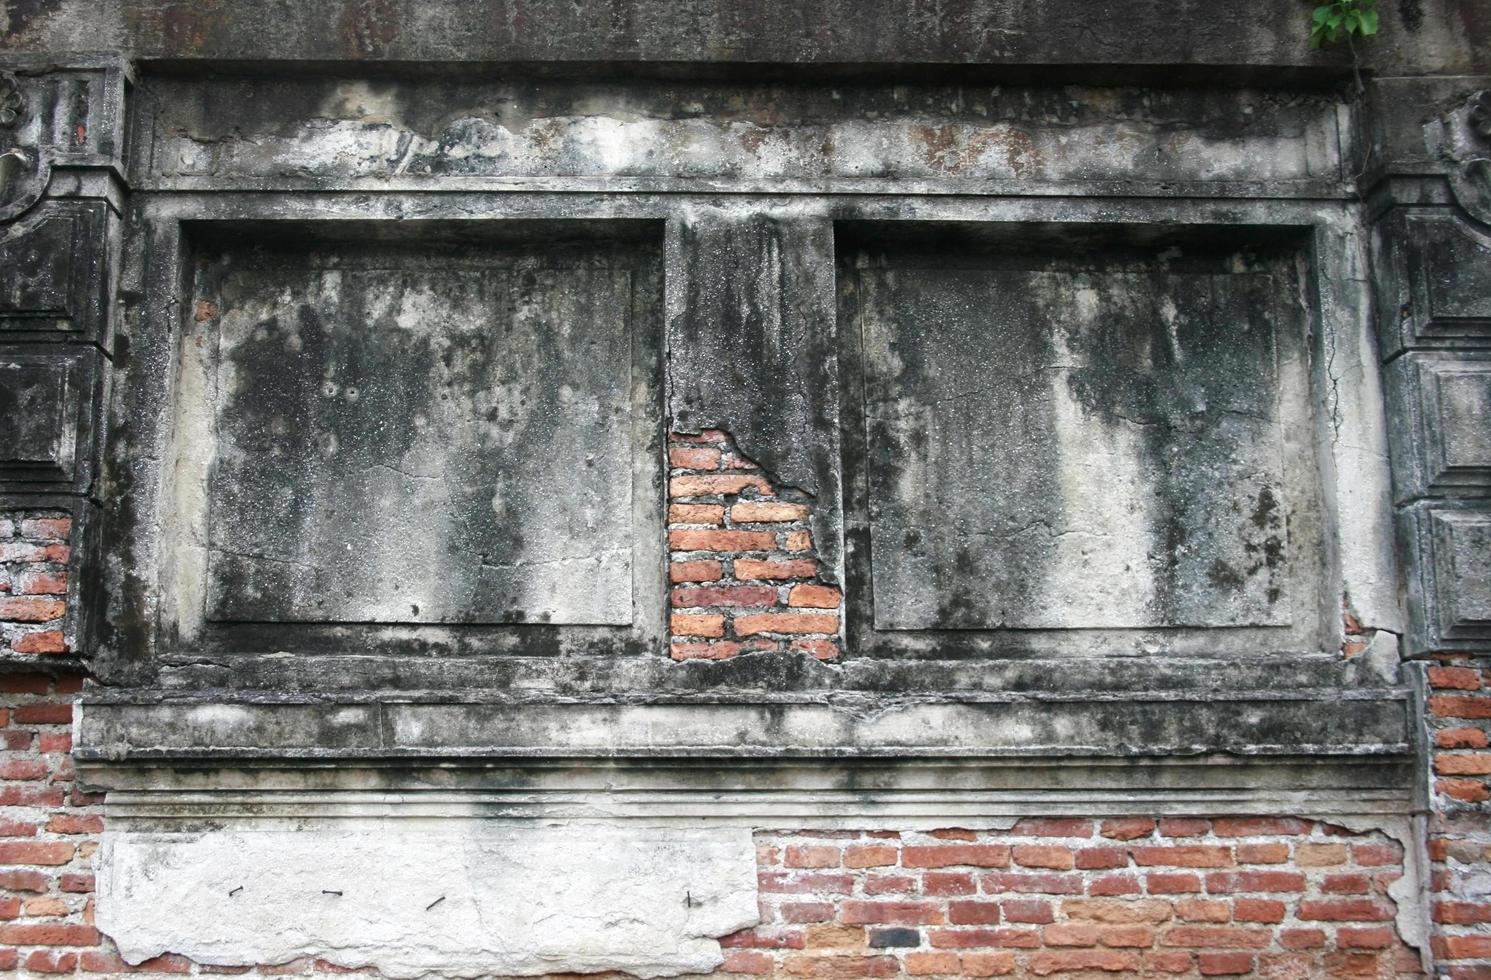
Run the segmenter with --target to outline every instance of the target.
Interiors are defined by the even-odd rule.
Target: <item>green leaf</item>
[[[1343,25],[1347,33],[1355,31],[1358,27],[1360,14],[1355,10],[1348,10],[1344,16]]]
[[[1313,13],[1313,24],[1317,30],[1323,26],[1330,12],[1330,5],[1323,5],[1316,8]]]
[[[1338,33],[1341,24],[1344,19],[1344,14],[1333,9],[1326,22],[1333,34]]]
[[[1377,33],[1379,24],[1379,17],[1378,12],[1374,9],[1367,9],[1360,12],[1360,30],[1363,35],[1373,35]]]

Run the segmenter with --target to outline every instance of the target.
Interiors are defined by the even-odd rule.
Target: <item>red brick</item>
[[[1351,847],[1352,858],[1359,865],[1365,867],[1378,867],[1398,864],[1402,859],[1402,847],[1394,841],[1384,843],[1368,843],[1356,844]]]
[[[1010,892],[1029,894],[1066,895],[1078,895],[1082,893],[1084,883],[1081,876],[1066,874],[1049,874],[997,872],[983,875],[981,880],[984,891],[988,893]]]
[[[62,806],[66,796],[60,787],[34,784],[8,784],[0,787],[0,806]]]
[[[1008,833],[1019,836],[1058,837],[1074,837],[1087,838],[1093,836],[1094,828],[1092,821],[1078,818],[1026,818],[1018,821]]]
[[[785,854],[785,866],[791,868],[813,868],[838,867],[841,861],[842,853],[839,847],[823,845],[799,845],[787,847]]]
[[[1043,942],[1048,946],[1072,946],[1089,947],[1098,945],[1099,930],[1097,926],[1087,923],[1059,923],[1046,926],[1042,931]]]
[[[1128,867],[1128,853],[1123,848],[1109,848],[1097,847],[1079,849],[1075,855],[1075,867],[1082,870],[1097,870]]]
[[[1304,899],[1299,904],[1297,916],[1300,920],[1309,921],[1359,922],[1386,921],[1393,919],[1393,910],[1386,905],[1370,899]]]
[[[675,504],[669,504],[666,521],[670,524],[688,524],[718,526],[724,522],[724,505],[712,504]]]
[[[1285,929],[1278,932],[1278,942],[1287,949],[1293,950],[1319,948],[1324,946],[1326,941],[1326,935],[1322,929]]]
[[[1342,926],[1338,929],[1336,935],[1337,946],[1341,948],[1357,948],[1386,949],[1391,947],[1398,941],[1393,929],[1385,927],[1360,928]],[[1487,941],[1486,950],[1491,953],[1491,941]]]
[[[698,560],[669,563],[669,581],[674,584],[683,583],[714,582],[723,578],[723,566],[718,560]]]
[[[47,824],[47,832],[66,835],[83,834],[98,834],[103,832],[103,822],[101,816],[91,815],[75,815],[63,813],[56,813],[49,818]]]
[[[913,952],[907,954],[905,961],[906,973],[910,975],[961,975],[961,963],[957,954],[949,952]]]
[[[0,597],[0,619],[18,622],[47,622],[59,619],[65,614],[66,607],[65,602],[56,599],[27,597]]]
[[[914,894],[917,889],[917,882],[914,877],[905,875],[890,875],[873,874],[863,877],[863,894],[872,896],[890,894]]]
[[[31,732],[20,730],[5,730],[0,732],[0,750],[9,751],[25,751],[31,748],[34,736]]]
[[[1035,949],[1041,945],[1040,934],[1034,929],[1008,928],[969,928],[929,930],[928,940],[931,946],[938,948],[962,948],[998,947]]]
[[[1142,963],[1137,953],[1095,949],[1083,950],[1041,951],[1031,955],[1028,961],[1031,972],[1040,977],[1055,973],[1088,971],[1118,972],[1138,972]]]
[[[24,595],[66,595],[68,588],[68,575],[64,572],[33,571],[23,574],[16,579],[16,593]]]
[[[978,833],[972,829],[957,827],[947,827],[933,830],[928,832],[928,836],[941,840],[972,842],[978,840]]]
[[[720,969],[728,973],[762,975],[771,973],[774,968],[774,959],[768,954],[751,950],[731,950],[726,953]]]
[[[1070,899],[1062,902],[1062,909],[1068,918],[1097,922],[1110,925],[1156,924],[1169,920],[1172,916],[1172,907],[1168,901],[1150,899],[1123,901],[1102,899]]]
[[[907,867],[932,868],[955,866],[990,867],[1002,868],[1010,865],[1010,847],[1006,845],[972,844],[944,844],[942,845],[908,846],[902,849],[902,864]]]
[[[790,649],[795,652],[806,653],[820,660],[831,660],[837,658],[841,652],[835,640],[816,638],[809,638],[805,639],[795,639],[790,644]]]
[[[1461,667],[1429,666],[1427,670],[1428,681],[1432,687],[1444,689],[1477,690],[1482,686],[1479,672],[1470,668]]]
[[[812,578],[818,574],[817,560],[808,559],[767,560],[740,558],[733,562],[734,575],[737,579],[745,581],[772,581],[799,578]]]
[[[13,923],[0,926],[0,943],[30,946],[93,946],[99,943],[99,934],[93,926],[64,923]]]
[[[705,496],[738,494],[750,488],[767,495],[772,492],[769,484],[761,475],[749,474],[722,473],[718,474],[676,476],[669,480],[669,493],[671,498],[689,498]]]
[[[5,841],[0,843],[0,864],[54,866],[66,864],[72,859],[76,849],[74,844],[63,842],[26,841],[20,842]]]
[[[31,540],[66,540],[70,533],[72,522],[70,517],[54,517],[52,518],[33,518],[23,520],[20,525],[20,537]]]
[[[718,448],[702,447],[673,447],[668,450],[669,466],[677,468],[712,470],[718,469],[720,460],[720,452]]]
[[[809,509],[805,505],[776,501],[740,501],[731,508],[730,515],[733,522],[740,523],[779,523],[806,520],[809,515]]]
[[[806,945],[803,933],[798,930],[790,930],[774,931],[767,928],[747,928],[720,938],[721,947],[732,948],[782,949],[802,949]]]
[[[1106,838],[1127,841],[1149,836],[1156,830],[1155,820],[1148,818],[1119,818],[1103,821],[1100,828],[1100,834]]]
[[[1071,870],[1074,865],[1074,856],[1069,848],[1058,846],[1028,845],[1014,845],[1012,853],[1015,864],[1025,867],[1058,870]]]
[[[1141,889],[1138,878],[1132,875],[1110,875],[1094,878],[1089,884],[1088,893],[1093,896],[1106,896],[1135,895],[1140,893]]]
[[[1210,820],[1194,818],[1162,818],[1159,822],[1159,831],[1162,837],[1192,837],[1203,836],[1210,831]]]
[[[1189,972],[1192,967],[1192,954],[1183,951],[1173,950],[1158,950],[1145,954],[1145,963],[1151,970],[1172,974]]]
[[[1183,872],[1174,873],[1152,873],[1145,876],[1145,888],[1151,894],[1195,894],[1202,890],[1201,878],[1193,873]]]
[[[1308,834],[1312,826],[1312,822],[1286,817],[1247,817],[1243,818],[1217,818],[1212,820],[1212,829],[1215,836],[1228,837],[1286,835],[1291,836]]]
[[[1046,924],[1054,921],[1054,914],[1050,902],[1034,899],[1006,899],[1000,903],[1003,916],[1009,923]]]
[[[859,925],[868,924],[939,925],[945,920],[942,910],[938,904],[926,902],[885,902],[845,901],[840,908],[840,921],[846,924]]]
[[[1008,975],[1016,971],[1016,961],[1013,953],[1008,951],[997,951],[995,952],[966,952],[961,955],[963,974],[970,977],[984,977]]]
[[[798,584],[793,586],[789,594],[788,604],[793,607],[836,609],[840,606],[842,597],[839,588],[812,584]]]
[[[978,885],[974,881],[974,876],[953,871],[928,871],[921,878],[921,890],[928,895],[974,895],[978,890]]]
[[[1214,868],[1231,867],[1235,863],[1230,847],[1199,845],[1181,845],[1177,846],[1136,846],[1129,849],[1135,863],[1141,866],[1161,866]]]
[[[723,615],[715,614],[689,615],[685,614],[671,614],[670,619],[670,630],[673,635],[712,638],[723,637],[725,631]]]
[[[44,950],[35,950],[28,955],[25,962],[27,969],[37,973],[64,974],[74,973],[77,969],[78,957],[76,953],[68,952],[62,953]]]
[[[796,924],[830,922],[834,917],[837,908],[830,902],[783,902],[780,907],[781,916],[786,922]]]
[[[852,893],[855,880],[853,876],[846,874],[811,873],[799,874],[791,874],[778,872],[760,872],[758,876],[758,886],[763,892],[798,894],[810,894],[817,893],[846,895]]]
[[[1237,898],[1234,904],[1234,917],[1236,921],[1275,924],[1282,922],[1286,913],[1286,907],[1283,902],[1269,899]]]
[[[50,888],[50,880],[46,874],[37,871],[13,869],[0,870],[0,888],[8,891],[45,892]]]
[[[1491,936],[1483,935],[1473,936],[1447,936],[1439,937],[1438,942],[1443,959],[1491,959]],[[1380,930],[1389,932],[1389,942],[1393,938],[1389,930]],[[1374,935],[1369,937],[1369,941],[1378,937]],[[1379,930],[1367,930],[1375,934]],[[1348,931],[1344,928],[1339,931],[1343,933]]]
[[[1371,882],[1367,875],[1356,873],[1327,875],[1321,882],[1321,891],[1327,894],[1365,895],[1370,891]]]
[[[1217,949],[1254,949],[1267,947],[1273,938],[1270,930],[1219,926],[1179,925],[1168,929],[1161,935],[1161,943],[1166,946],[1178,946]]]
[[[739,642],[726,642],[709,643],[672,643],[670,649],[671,658],[675,660],[704,659],[727,659],[744,651],[747,647]]]
[[[12,709],[13,722],[17,724],[72,724],[72,705],[68,703],[35,703],[18,706]]]
[[[1291,871],[1257,871],[1246,870],[1231,872],[1216,872],[1206,875],[1206,889],[1212,893],[1258,892],[1267,893],[1300,892],[1305,889],[1305,877],[1302,873]]]
[[[776,603],[776,590],[768,586],[681,586],[673,588],[670,601],[675,608],[693,608],[718,606],[766,608]]]
[[[735,617],[733,624],[736,634],[742,636],[751,636],[763,633],[795,634],[800,633],[836,633],[838,629],[838,617],[831,615],[795,613],[765,613]]]
[[[1465,802],[1480,803],[1491,799],[1491,792],[1483,781],[1471,779],[1437,779],[1434,784],[1436,792]]]
[[[41,759],[32,758],[30,759],[13,759],[8,761],[0,762],[0,779],[15,781],[31,781],[43,779],[48,775],[48,765]]]
[[[898,857],[898,849],[888,845],[856,845],[845,848],[843,860],[845,866],[851,868],[866,868],[896,865]]]
[[[59,630],[43,630],[20,635],[12,642],[12,648],[15,652],[25,654],[45,654],[62,653],[66,651],[65,635]]]
[[[1436,731],[1435,738],[1435,745],[1440,748],[1449,749],[1480,749],[1491,747],[1491,740],[1483,729],[1464,727]]]
[[[812,550],[812,541],[810,532],[802,530],[789,532],[785,539],[785,550],[792,552],[800,552]]]
[[[1282,842],[1264,842],[1260,843],[1239,843],[1235,848],[1236,861],[1245,864],[1276,864],[1285,863],[1289,856],[1289,846]]]
[[[0,970],[15,970],[19,963],[18,951],[14,949],[0,949]]]
[[[1254,955],[1247,953],[1225,952],[1203,952],[1198,957],[1199,970],[1203,976],[1242,975],[1252,972],[1255,964]]]
[[[673,529],[668,532],[669,549],[677,551],[729,552],[746,551],[767,551],[775,548],[775,536],[770,532],[756,531],[688,529]]]
[[[992,902],[964,901],[953,901],[948,904],[948,921],[955,925],[997,925],[1001,920],[999,904]]]
[[[1198,899],[1187,899],[1179,901],[1175,904],[1176,915],[1185,921],[1223,923],[1231,920],[1231,906],[1225,901]]]
[[[1491,697],[1438,695],[1429,698],[1429,710],[1434,716],[1473,719],[1491,718]]]
[[[1153,945],[1155,936],[1152,928],[1141,926],[1110,926],[1099,929],[1099,940],[1102,945],[1113,947],[1136,948],[1147,948]]]
[[[1491,922],[1491,903],[1483,903],[1452,901],[1435,902],[1433,909],[1433,920],[1443,924],[1456,925],[1471,925]]]
[[[1478,754],[1455,755],[1437,754],[1434,758],[1434,768],[1436,772],[1448,775],[1484,775],[1491,774],[1491,753],[1476,753]]]

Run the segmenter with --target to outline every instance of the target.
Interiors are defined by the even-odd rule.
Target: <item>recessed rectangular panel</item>
[[[25,352],[0,352],[0,441],[0,484],[14,488],[37,486],[53,489],[72,486],[79,473],[80,432],[86,434],[92,403],[84,394],[93,376],[88,361],[95,356],[91,350],[72,348],[51,353],[36,353],[41,344]],[[86,479],[89,469],[85,459],[81,475]]]
[[[215,321],[219,368],[215,395],[216,459],[210,475],[208,618],[219,621],[618,625],[632,622],[632,273],[618,252],[597,243],[549,249],[482,245],[405,247],[390,254],[345,243],[262,258],[247,250],[222,258],[217,292],[198,301],[198,315]]]
[[[1447,639],[1491,639],[1491,514],[1484,510],[1433,510],[1429,514],[1434,556],[1433,573],[1440,634]]]
[[[1158,261],[1148,268],[942,268],[926,265],[860,269],[859,296],[864,368],[868,495],[875,628],[884,630],[1283,626],[1289,623],[1284,435],[1280,423],[1274,277],[1264,272],[1170,271]]]

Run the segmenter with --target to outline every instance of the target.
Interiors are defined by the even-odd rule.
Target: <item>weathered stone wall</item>
[[[1484,4],[1442,0],[1384,3],[1382,34],[1349,50],[1308,48],[1308,6],[1285,0],[1193,10],[1170,3],[812,0],[786,5],[640,0],[335,0],[317,4],[45,0],[0,10],[0,971],[40,974],[376,973],[392,977],[569,974],[1491,976],[1487,735],[1491,377],[1491,24]]]

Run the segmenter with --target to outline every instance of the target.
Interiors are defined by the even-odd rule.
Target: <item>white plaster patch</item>
[[[99,860],[97,922],[131,964],[169,951],[214,965],[278,964],[310,955],[347,967],[373,966],[392,977],[510,975],[621,970],[644,978],[710,972],[723,961],[717,938],[758,922],[755,855],[749,828],[691,829],[587,823],[517,826],[479,821],[441,822],[438,830],[368,818],[297,831],[236,829],[191,833],[111,831],[104,834]]]

